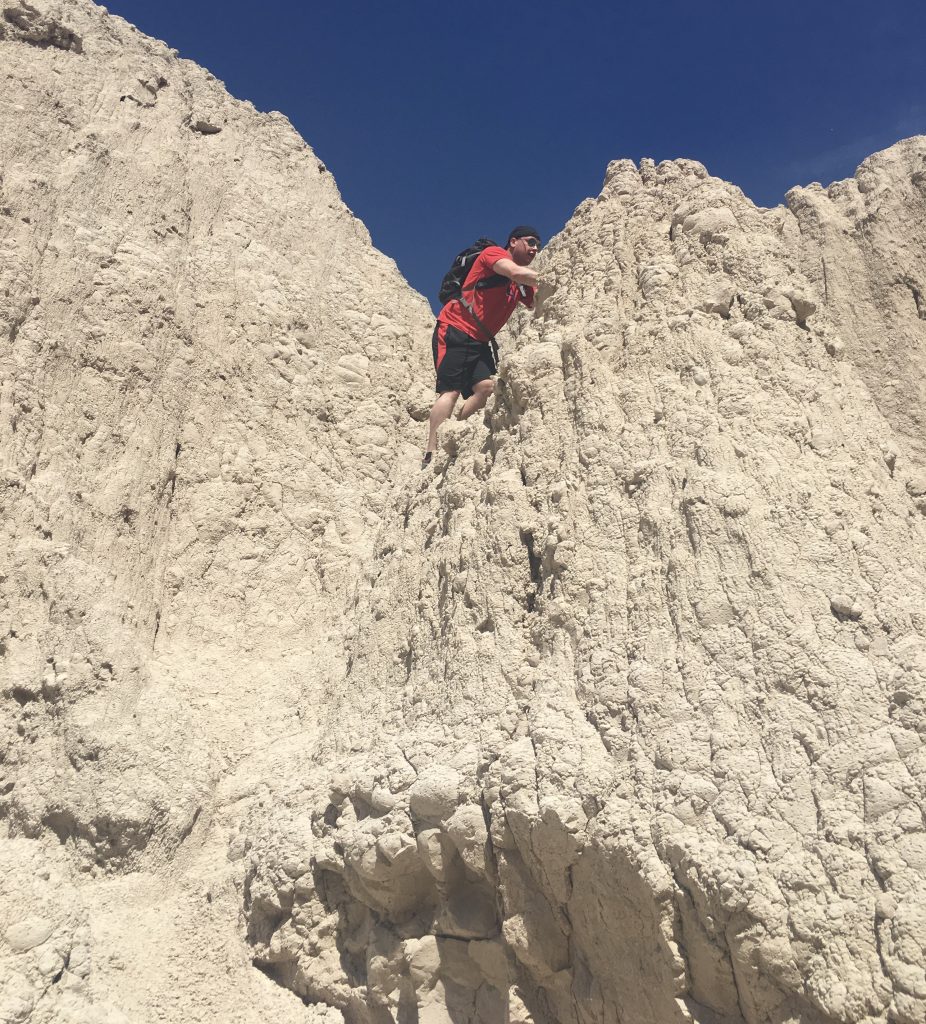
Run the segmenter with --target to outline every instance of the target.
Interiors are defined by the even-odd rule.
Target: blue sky
[[[432,300],[453,254],[483,233],[502,242],[509,226],[532,222],[546,238],[560,230],[582,199],[598,193],[609,159],[690,157],[702,161],[711,173],[734,182],[759,205],[776,205],[792,185],[848,177],[865,156],[909,135],[926,133],[926,5],[923,1],[785,0],[771,5],[729,0],[564,3],[544,0],[521,4],[426,3],[421,0],[330,0],[326,4],[265,0],[112,0],[105,6],[209,69],[239,98],[285,113],[334,175],[345,201],[366,224],[377,247],[393,257],[410,283]]]

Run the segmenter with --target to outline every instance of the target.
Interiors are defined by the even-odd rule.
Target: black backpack
[[[462,286],[476,259],[484,249],[497,244],[490,239],[482,237],[458,254],[454,259],[452,266],[443,277],[438,297],[442,306],[453,299],[462,299]],[[477,281],[472,287],[480,289],[502,286],[510,283],[509,278],[496,274],[491,274]]]

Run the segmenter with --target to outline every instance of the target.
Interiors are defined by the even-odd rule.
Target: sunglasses
[[[530,236],[526,237],[522,237],[521,240],[525,242],[529,247],[538,249],[539,250],[542,246],[541,241],[535,237]]]

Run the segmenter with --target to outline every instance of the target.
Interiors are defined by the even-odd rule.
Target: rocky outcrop
[[[920,475],[911,493],[922,502],[926,490],[923,410],[926,405],[926,391],[922,371],[926,354],[926,178],[926,142],[917,136],[864,160],[853,179],[834,183],[825,189],[818,185],[792,190],[786,198],[799,232],[791,234],[792,243],[800,256],[802,269],[824,301],[848,354],[910,455],[918,464]]]
[[[338,1006],[349,1019],[402,1019],[606,1021],[839,1021],[923,1019],[922,742],[926,672],[924,522],[908,489],[912,464],[845,352],[825,303],[796,266],[788,211],[762,211],[691,161],[611,165],[601,196],[584,204],[544,255],[545,300],[500,368],[504,386],[482,425],[448,431],[435,476],[396,504],[357,605],[357,635],[344,690],[332,697],[338,728],[332,748],[370,747],[370,754],[344,756],[325,800],[290,796],[287,826],[274,813],[255,842],[246,899],[258,963],[306,998]],[[319,955],[333,932],[341,958]]]
[[[915,189],[926,141],[911,139],[863,164],[854,182],[791,192],[787,208],[761,210],[692,160],[611,164],[600,196],[585,201],[539,261],[544,286],[536,315],[523,314],[502,343],[501,383],[483,418],[446,427],[433,468],[420,472],[417,455],[428,398],[429,312],[342,203],[330,175],[283,118],[232,100],[210,75],[84,0],[10,8],[2,24],[0,188],[2,538],[0,640],[0,965],[4,1020],[444,1021],[813,1024],[926,1021],[926,843],[923,736],[926,731],[926,553],[919,413],[923,208]]]
[[[42,11],[22,0],[3,7],[0,23],[0,40],[7,39],[42,48],[53,47],[61,50],[82,53],[82,39],[62,21],[58,11]]]
[[[231,99],[211,75],[91,4],[76,2],[25,8],[4,23],[0,184],[0,465],[0,643],[3,711],[0,715],[0,818],[6,834],[62,845],[85,876],[162,867],[213,814],[216,782],[233,766],[289,735],[311,744],[318,691],[341,671],[345,601],[370,550],[396,468],[414,459],[420,440],[418,393],[427,361],[430,312],[343,204],[331,176],[285,119]],[[82,47],[39,46],[22,25],[42,26],[48,38],[79,37]]]
[[[416,433],[403,402],[423,363],[405,337],[427,335],[428,313],[341,202],[330,175],[284,119],[231,100],[212,77],[85,3],[63,6],[64,24],[88,41],[82,54],[5,43],[8,100],[2,178],[5,348],[3,358],[4,502],[7,697],[13,709],[6,766],[45,756],[61,769],[27,773],[5,792],[9,818],[25,835],[49,828],[105,865],[129,862],[155,837],[174,844],[190,826],[211,769],[192,736],[224,701],[219,680],[227,671],[252,677],[238,732],[224,739],[234,745],[299,725],[298,687],[265,733],[258,719],[278,676],[323,669],[340,626],[340,600],[375,531],[395,452]],[[223,126],[220,134],[203,135],[201,120]],[[123,798],[127,772],[134,776],[130,803]]]

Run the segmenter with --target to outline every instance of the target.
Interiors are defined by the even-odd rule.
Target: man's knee
[[[458,390],[451,390],[437,393],[432,404],[432,409],[442,408],[449,405],[451,409],[461,394]]]
[[[493,393],[495,385],[494,379],[489,378],[475,383],[473,387],[474,394],[487,398]]]

